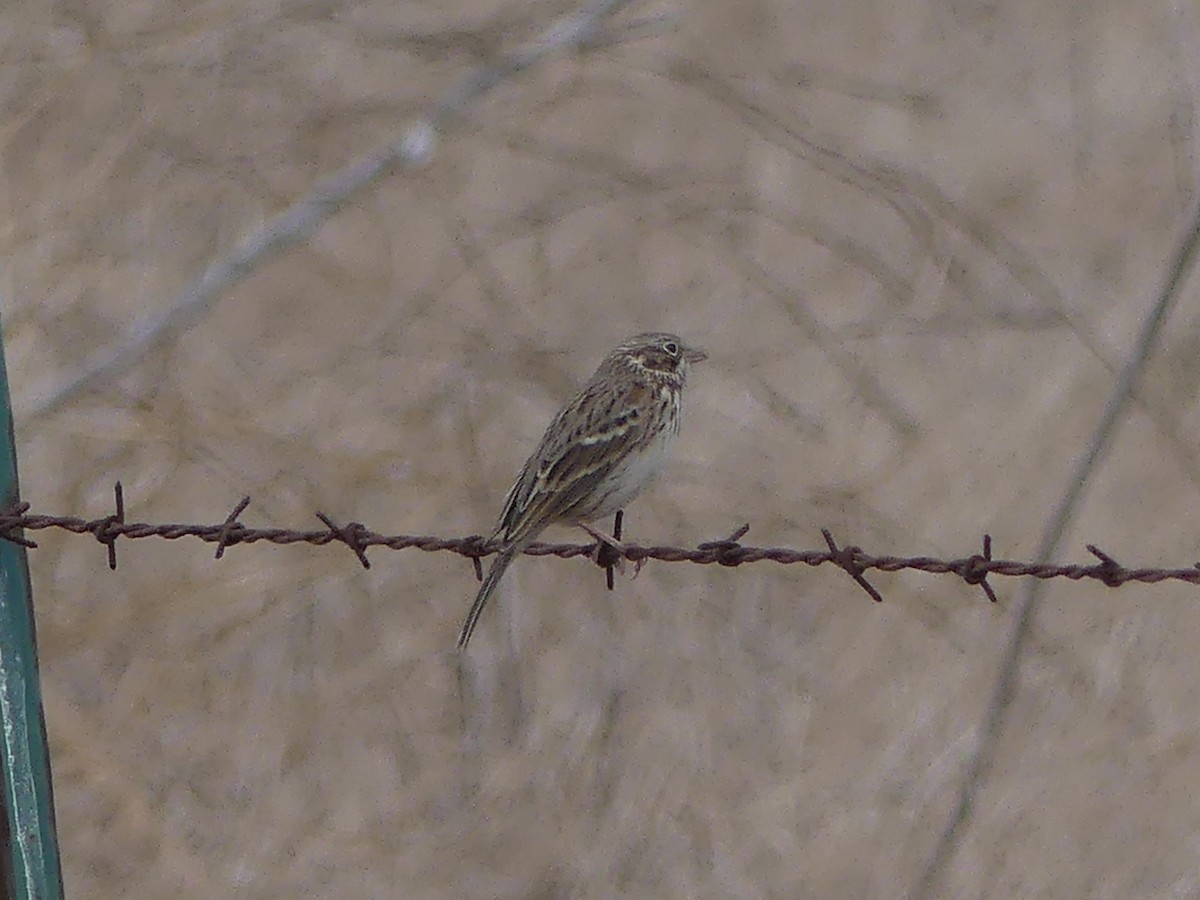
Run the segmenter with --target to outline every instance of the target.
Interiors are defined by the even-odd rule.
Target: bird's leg
[[[614,539],[620,540],[620,529],[625,520],[625,510],[619,509],[617,512],[617,516],[612,522],[612,535]],[[636,578],[642,570],[642,565],[647,561],[643,559],[638,559],[634,566],[634,573],[631,577]],[[611,583],[608,589],[612,590]],[[623,570],[622,575],[626,574]],[[621,545],[624,549],[624,544]]]
[[[618,541],[622,537],[623,515],[623,510],[620,510],[615,514],[613,538]],[[632,578],[636,578],[645,562],[644,558],[639,558],[634,564],[634,570]],[[624,554],[624,545],[622,544],[622,551]]]
[[[618,555],[623,555],[625,549],[624,545],[619,539],[604,532],[594,528],[590,524],[580,521],[579,526],[589,534],[594,540],[598,542],[598,551],[610,551]]]
[[[624,575],[626,546],[620,539],[622,535],[623,511],[618,511],[615,516],[613,535],[608,535],[583,522],[578,523],[590,536],[597,541],[597,545],[591,556],[592,560],[602,567],[608,570],[608,589],[613,590],[612,571],[614,567]],[[634,565],[633,578],[637,577],[644,563],[644,559],[638,559]]]

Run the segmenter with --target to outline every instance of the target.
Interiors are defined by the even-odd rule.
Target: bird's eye
[[[677,356],[679,353],[679,347],[677,343],[672,341],[669,341],[663,344],[663,348],[665,352],[672,356]]]

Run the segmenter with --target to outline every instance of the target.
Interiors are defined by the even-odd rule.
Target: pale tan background
[[[334,169],[381,146],[438,92],[570,7],[560,2],[88,2],[6,5],[0,19],[0,289],[26,496],[38,511],[103,515],[121,478],[135,519],[217,522],[249,492],[248,524],[310,526],[315,508],[389,532],[475,533],[488,529],[508,483],[551,414],[616,341],[643,328],[674,328],[712,352],[690,388],[684,438],[661,483],[629,510],[632,539],[692,545],[749,520],[753,542],[818,548],[821,525],[876,552],[969,555],[990,530],[1003,557],[1029,558],[1157,289],[1197,188],[1200,14],[1190,2],[731,1],[640,7],[679,15],[671,31],[587,56],[559,58],[495,92],[448,135],[428,168],[379,181],[310,239],[241,282],[183,335],[53,416],[30,415],[84,360],[163,305],[203,266]],[[66,885],[71,897],[897,897],[915,886],[955,801],[1020,585],[998,580],[998,607],[955,579],[877,575],[878,607],[833,568],[649,566],[611,595],[587,563],[523,560],[484,619],[470,653],[475,693],[462,702],[449,649],[476,582],[457,556],[375,551],[365,573],[345,548],[235,547],[220,564],[198,543],[126,543],[114,575],[95,541],[42,534],[32,564]],[[993,767],[937,897],[1200,897],[1200,597],[1193,588],[1054,585],[1040,613]],[[1093,540],[1127,563],[1185,565],[1198,557],[1197,291],[1193,283],[1068,537],[1073,560]]]

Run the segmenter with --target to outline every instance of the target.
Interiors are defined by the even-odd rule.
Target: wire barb
[[[598,564],[603,563],[606,573],[606,587],[610,592],[614,590],[614,568],[618,558],[615,548],[606,545],[598,550],[597,559]],[[613,530],[613,538],[617,543],[621,540],[623,524],[623,510],[618,510],[615,515]]]
[[[588,556],[598,566],[606,570],[606,582],[609,590],[613,590],[613,579],[612,570],[614,566],[622,569],[626,555],[626,549],[619,539],[620,530],[623,520],[623,511],[618,511],[614,523],[615,536],[610,536],[584,522],[578,522],[579,527],[593,537],[594,543],[588,546]]]
[[[0,539],[31,549],[37,549],[37,543],[16,532],[20,530],[19,522],[30,508],[30,503],[23,501],[16,501],[9,508],[0,513]]]
[[[830,550],[830,560],[836,564],[850,575],[858,585],[864,589],[875,602],[880,603],[884,600],[881,595],[863,576],[867,566],[860,561],[859,557],[862,553],[861,548],[853,545],[839,549],[829,529],[822,529],[822,534]]]
[[[984,534],[983,539],[983,555],[976,554],[966,559],[959,573],[967,584],[981,587],[985,594],[992,603],[998,603],[997,598],[992,588],[986,579],[990,571],[988,564],[992,562],[992,539],[990,534]]]
[[[328,527],[330,536],[335,540],[344,543],[354,552],[364,569],[370,569],[371,565],[366,556],[365,550],[366,546],[363,542],[363,536],[367,529],[361,523],[351,522],[343,527],[337,526],[333,520],[321,511],[317,511],[316,516]]]
[[[1125,569],[1110,556],[1092,544],[1087,544],[1086,549],[1100,560],[1100,564],[1094,567],[1096,573],[1096,577],[1106,585],[1114,588],[1122,586],[1128,580],[1125,574]]]
[[[727,567],[736,567],[747,561],[741,550],[740,540],[750,529],[749,523],[743,523],[727,537],[716,541],[704,542],[698,545],[699,550],[712,552],[714,562]]]
[[[226,548],[240,542],[244,527],[237,520],[250,504],[251,498],[247,495],[237,504],[224,521],[218,534],[217,548],[213,559],[222,560]]]
[[[460,551],[462,555],[468,556],[472,561],[477,582],[482,582],[484,575],[481,558],[493,552],[491,541],[482,535],[476,534],[462,539]]]
[[[117,567],[116,540],[124,534],[125,518],[125,511],[122,482],[118,481],[114,485],[115,513],[97,521],[91,524],[89,530],[99,542],[107,546],[107,557],[110,570],[116,571]]]

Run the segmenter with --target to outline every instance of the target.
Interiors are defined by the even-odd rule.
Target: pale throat
[[[650,380],[664,390],[669,387],[682,388],[684,378],[681,372],[658,369],[646,365],[640,357],[630,355],[625,361],[629,368],[635,373]]]

